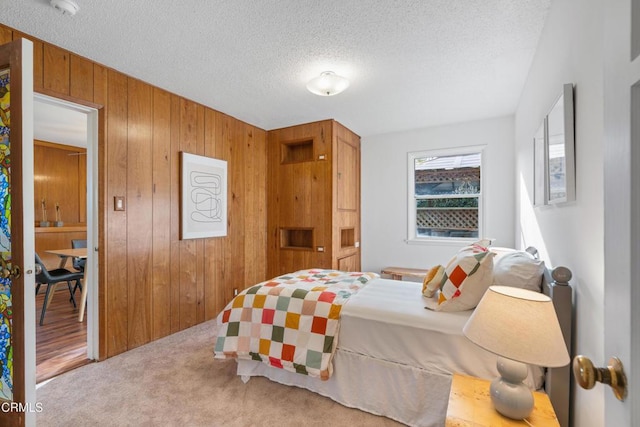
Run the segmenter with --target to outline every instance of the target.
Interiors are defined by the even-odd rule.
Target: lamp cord
[[[533,424],[530,423],[527,419],[523,419],[523,420],[528,426],[533,427],[534,427]]]

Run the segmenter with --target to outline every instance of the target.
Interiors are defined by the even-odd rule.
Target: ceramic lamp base
[[[500,357],[497,364],[498,370],[501,376],[497,378],[491,383],[490,390],[492,402],[496,410],[506,417],[518,420],[524,419],[530,415],[534,406],[534,400],[532,392],[522,381],[527,378],[528,370],[527,364]]]

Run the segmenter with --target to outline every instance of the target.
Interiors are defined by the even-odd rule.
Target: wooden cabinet
[[[317,122],[268,131],[268,219],[268,247],[267,256],[269,277],[306,268],[330,268],[354,271],[360,268],[360,137],[334,120]]]

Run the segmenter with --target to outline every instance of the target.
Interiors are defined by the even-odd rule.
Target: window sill
[[[405,243],[409,245],[427,245],[450,246],[456,246],[458,247],[462,244],[467,244],[475,242],[480,239],[475,237],[471,238],[437,238],[426,238],[420,239],[416,238],[412,239],[405,239]]]

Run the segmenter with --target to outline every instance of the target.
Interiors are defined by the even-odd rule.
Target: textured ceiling
[[[110,0],[106,1],[76,0],[81,10],[74,16],[63,15],[49,6],[49,0],[0,0],[0,22],[157,86],[216,109],[264,129],[270,129],[333,117],[362,136],[513,114],[531,63],[551,0],[262,0]],[[351,85],[344,93],[331,97],[314,96],[305,89],[306,82],[327,69],[350,78]]]

